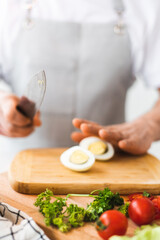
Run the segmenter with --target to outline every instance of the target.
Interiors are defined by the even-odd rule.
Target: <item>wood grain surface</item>
[[[14,190],[21,193],[32,194],[37,194],[43,191],[47,188],[51,189],[56,194],[79,193],[89,193],[96,189],[103,189],[108,186],[113,192],[117,191],[121,194],[126,194],[144,190],[156,194],[160,194],[160,161],[151,155],[147,154],[142,156],[135,156],[123,153],[118,153],[109,161],[97,161],[89,171],[83,173],[75,172],[64,167],[59,160],[61,154],[65,149],[58,148],[56,149],[38,149],[26,150],[19,153],[12,162],[9,172],[9,181]]]

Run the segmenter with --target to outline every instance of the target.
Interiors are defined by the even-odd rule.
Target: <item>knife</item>
[[[19,103],[17,107],[17,110],[23,114],[25,116],[31,119],[33,119],[34,116],[39,109],[43,101],[46,90],[46,78],[45,71],[40,71],[40,72],[34,75],[31,79],[26,87],[26,88],[23,95],[20,99]]]

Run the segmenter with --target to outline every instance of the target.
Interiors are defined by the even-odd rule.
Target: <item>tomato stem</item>
[[[100,219],[98,219],[96,223],[97,225],[97,229],[98,231],[102,230],[102,231],[106,229],[108,227],[102,223]]]

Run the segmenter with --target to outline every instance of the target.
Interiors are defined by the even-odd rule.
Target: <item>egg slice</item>
[[[93,165],[95,161],[95,158],[93,154],[89,151],[79,146],[75,146],[70,148],[61,154],[60,159],[61,163],[66,167],[70,169],[75,171],[82,172],[89,170]]]
[[[96,160],[101,160],[103,161],[108,160],[112,158],[114,154],[114,150],[113,146],[109,143],[104,141],[97,137],[89,137],[82,139],[79,145],[81,147],[87,150],[88,150],[94,154]]]

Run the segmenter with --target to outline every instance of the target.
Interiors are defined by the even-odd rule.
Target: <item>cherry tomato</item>
[[[138,198],[143,198],[143,193],[141,192],[137,193],[134,193],[129,195],[128,197],[129,201],[131,201]]]
[[[108,240],[111,236],[116,235],[124,235],[126,232],[128,225],[128,221],[124,214],[116,210],[108,210],[102,214],[97,222],[96,228],[98,232],[98,233],[103,239]]]
[[[138,225],[143,225],[151,223],[154,219],[155,215],[155,208],[153,202],[147,198],[143,197],[145,198],[138,198],[133,200],[130,204],[128,210],[129,216],[132,220],[134,222]]]
[[[136,193],[130,194],[128,197],[129,201],[131,201],[138,198],[144,198],[143,193],[144,192],[138,192]],[[151,200],[155,197],[152,196],[148,197],[147,198]]]
[[[152,201],[153,205],[154,203],[155,211],[155,218],[153,219],[157,219],[155,220],[160,219],[160,196],[157,197],[155,197]]]

